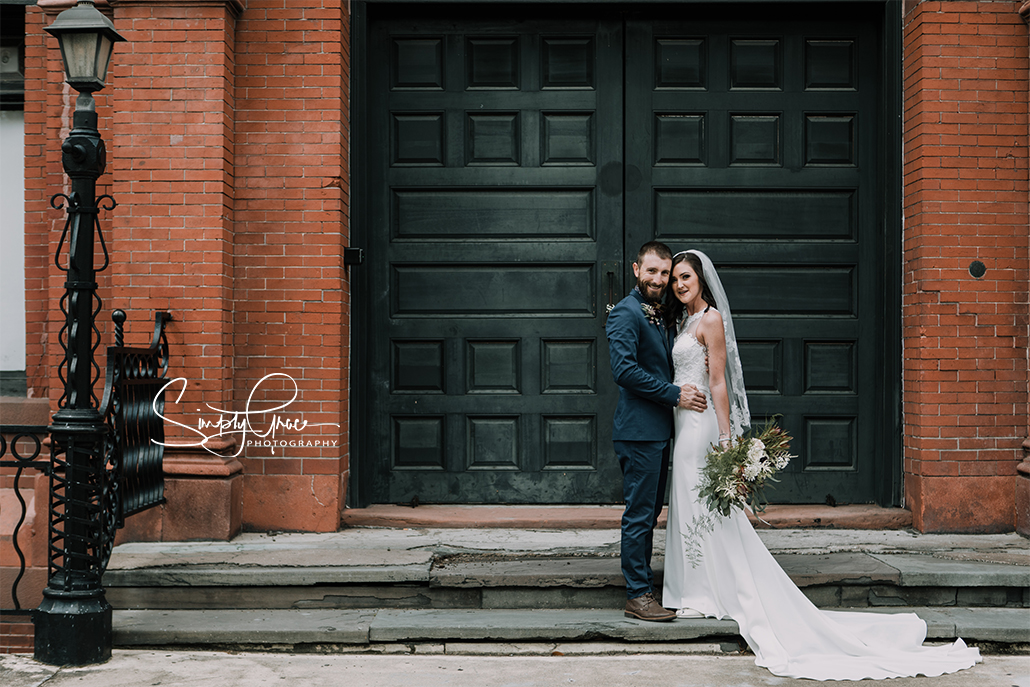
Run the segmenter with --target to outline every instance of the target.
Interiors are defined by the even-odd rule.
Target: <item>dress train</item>
[[[756,657],[756,664],[779,676],[823,680],[860,680],[923,675],[932,677],[971,667],[980,660],[979,649],[967,647],[961,639],[945,646],[924,646],[926,623],[916,615],[829,611],[816,608],[778,565],[742,511],[734,508],[729,518],[710,513],[698,499],[696,490],[708,448],[718,440],[718,425],[709,393],[708,410],[701,413],[676,408],[672,484],[666,540],[663,605],[669,608],[692,608],[712,618],[733,618]],[[708,394],[703,348],[690,333],[680,334],[673,349],[677,384],[691,382]],[[711,517],[710,529],[701,523]]]

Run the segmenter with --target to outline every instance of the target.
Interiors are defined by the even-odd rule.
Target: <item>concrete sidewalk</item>
[[[675,655],[640,654],[616,656],[596,655],[504,656],[462,655],[336,655],[154,651],[116,651],[108,663],[97,666],[60,669],[35,663],[29,656],[0,655],[0,683],[7,687],[194,687],[407,687],[548,687],[579,685],[586,687],[739,687],[743,685],[812,686],[813,681],[779,678],[756,666],[752,656]],[[932,678],[901,678],[890,680],[891,687],[1030,687],[1030,656],[987,656],[981,664],[959,673]]]

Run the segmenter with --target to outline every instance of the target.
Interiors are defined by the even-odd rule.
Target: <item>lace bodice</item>
[[[695,337],[694,333],[697,324],[704,312],[699,311],[682,322],[673,346],[672,354],[674,369],[674,385],[693,384],[707,396],[710,396],[708,371],[706,365],[706,350]]]

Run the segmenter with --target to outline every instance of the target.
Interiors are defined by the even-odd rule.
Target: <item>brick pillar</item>
[[[1018,476],[1016,488],[1016,530],[1023,536],[1030,537],[1030,427],[1028,427],[1027,437],[1023,443],[1023,460],[1017,468]],[[1021,7],[1019,12],[1024,21],[1030,26],[1030,0],[1026,0]],[[1030,42],[1030,34],[1027,41]],[[1030,120],[1027,125],[1030,127]]]
[[[110,307],[121,307],[129,314],[126,341],[129,345],[149,342],[154,310],[169,310],[175,318],[167,329],[171,349],[170,376],[188,379],[186,391],[179,403],[169,393],[165,415],[181,423],[196,424],[196,409],[206,404],[227,408],[232,405],[233,344],[232,339],[234,226],[234,24],[241,7],[238,0],[112,0],[116,28],[128,41],[118,46],[112,62],[113,83],[114,143],[110,159],[118,208],[112,250],[113,271]],[[184,437],[185,429],[165,423],[169,438]]]
[[[1013,530],[1015,522],[1013,496],[1022,443],[1028,428],[1028,281],[1030,277],[1030,230],[1028,224],[1028,31],[1017,12],[1020,2],[926,2],[911,5],[905,19],[904,49],[905,107],[903,339],[904,343],[904,440],[906,501],[918,529],[930,532],[992,532]]]
[[[249,529],[336,530],[345,500],[347,473],[349,289],[341,255],[349,234],[349,9],[341,0],[101,0],[97,7],[110,14],[127,42],[116,45],[107,87],[97,95],[101,131],[108,145],[108,168],[97,191],[114,195],[119,207],[101,217],[113,265],[98,279],[104,304],[98,324],[107,334],[113,308],[129,312],[128,344],[148,342],[154,310],[170,310],[175,318],[167,330],[172,351],[171,376],[186,378],[186,390],[180,400],[177,386],[166,395],[167,435],[174,442],[200,439],[190,428],[218,418],[218,411],[264,410],[289,397],[294,381],[298,396],[280,416],[310,425],[302,431],[283,430],[275,438],[306,443],[272,449],[246,445],[255,436],[238,436],[244,469],[242,526]],[[51,265],[64,216],[47,205],[50,195],[65,188],[60,161],[60,139],[68,127],[74,95],[63,83],[59,50],[42,28],[74,0],[43,0],[28,12],[26,133],[29,383],[35,395],[60,395],[54,372],[59,361],[57,304],[64,280]],[[273,413],[254,418],[256,429],[266,430]],[[281,375],[259,385],[267,375]]]
[[[236,239],[236,398],[245,399],[266,374],[288,374],[297,383],[298,393],[287,414],[321,426],[277,434],[277,439],[328,442],[328,446],[247,447],[244,456],[244,528],[256,529],[330,531],[337,529],[346,491],[347,460],[349,289],[341,255],[349,234],[348,132],[349,128],[349,3],[340,1],[248,0],[237,33]],[[255,401],[281,401],[289,398],[286,380],[279,378],[262,384]]]
[[[166,437],[171,443],[199,439],[177,423],[195,426],[205,404],[231,409],[233,402],[234,107],[235,23],[242,6],[235,0],[111,0],[116,28],[127,41],[115,47],[110,93],[114,133],[109,145],[109,168],[118,205],[109,242],[112,260],[111,287],[105,297],[105,321],[115,307],[128,312],[126,345],[146,345],[151,340],[154,310],[169,310],[175,319],[166,327],[171,353],[169,377],[185,379],[185,392],[179,399],[180,383],[166,393]],[[220,521],[239,516],[239,508],[228,495],[217,503],[193,503],[174,487],[184,476],[169,473],[166,491],[169,504],[134,517],[118,540],[161,539],[174,525],[149,532],[147,525],[169,513],[218,511]],[[183,539],[202,537],[208,530],[195,529]],[[219,481],[216,475],[198,474],[195,479]],[[175,456],[166,451],[166,474]]]

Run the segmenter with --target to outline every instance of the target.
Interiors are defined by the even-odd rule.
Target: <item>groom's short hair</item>
[[[658,258],[671,260],[673,256],[671,249],[665,244],[659,241],[649,241],[640,247],[636,260],[637,264],[641,264],[644,257],[648,254],[655,254]]]

